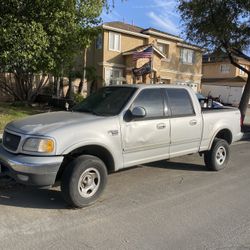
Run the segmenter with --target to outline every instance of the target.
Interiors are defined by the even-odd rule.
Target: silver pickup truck
[[[195,93],[189,87],[165,85],[139,85],[112,86],[103,88],[69,111],[47,113],[31,116],[27,118],[9,123],[5,128],[2,145],[0,145],[0,159],[1,171],[12,177],[18,182],[42,187],[54,185],[56,181],[60,181],[62,194],[66,202],[76,207],[81,207],[89,205],[96,201],[101,194],[105,187],[108,173],[140,164],[199,152],[204,155],[204,161],[208,169],[217,171],[223,169],[227,164],[230,155],[229,144],[241,138],[240,113],[238,109],[224,107],[217,109],[210,109],[202,110]]]

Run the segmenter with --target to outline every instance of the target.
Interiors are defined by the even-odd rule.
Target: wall
[[[113,51],[109,50],[109,31],[105,30],[104,33],[104,59],[103,61],[114,64],[125,64],[124,57],[122,54],[122,52],[124,52],[135,49],[136,47],[141,46],[146,44],[146,39],[144,38],[134,36],[126,34],[120,33],[121,35],[121,50],[120,52],[116,51]]]
[[[162,42],[169,45],[169,55],[167,59],[162,59],[160,55],[155,51],[153,61],[153,67],[156,72],[155,77],[159,80],[162,78],[171,83],[184,82],[196,83],[200,86],[202,58],[201,51],[195,49],[195,63],[191,65],[183,64],[180,61],[180,47],[176,45],[179,41],[172,39],[154,36],[150,36],[149,38],[144,38],[121,33],[121,51],[113,51],[109,50],[109,30],[103,30],[103,43],[102,54],[95,49],[95,42],[91,47],[88,53],[88,65],[92,65],[97,69],[97,73],[104,79],[105,75],[105,68],[112,67],[123,69],[123,75],[128,83],[141,82],[142,78],[138,79],[134,79],[131,70],[134,67],[140,67],[148,60],[138,60],[136,64],[132,59],[132,55],[123,56],[122,53],[127,51],[134,50],[136,47],[153,43],[156,47],[158,42]],[[149,74],[144,80],[148,83],[152,82],[153,74]],[[98,87],[103,85],[99,82]]]
[[[228,62],[217,62],[213,63],[208,62],[210,63],[203,63],[202,72],[203,74],[203,78],[231,78],[236,76],[237,75],[236,71],[236,67],[231,64]],[[222,73],[220,70],[220,66],[223,64],[225,64],[229,65],[229,68],[230,72],[226,73]]]

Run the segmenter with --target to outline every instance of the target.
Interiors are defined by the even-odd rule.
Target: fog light
[[[19,174],[17,175],[18,179],[20,179],[22,181],[28,181],[29,180],[29,176]]]

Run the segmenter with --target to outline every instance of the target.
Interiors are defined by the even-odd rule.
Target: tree
[[[178,0],[178,8],[179,10],[186,29],[186,35],[189,40],[194,42],[211,50],[215,51],[219,49],[226,53],[231,63],[236,67],[248,74],[247,82],[246,83],[239,106],[243,120],[245,116],[250,94],[250,70],[243,67],[239,64],[237,58],[242,58],[250,62],[250,58],[244,51],[250,46],[250,1],[242,0]]]
[[[99,32],[96,26],[101,22],[100,15],[103,8],[108,6],[107,0],[27,0],[23,1],[17,0],[1,0],[0,5],[0,71],[10,73],[14,76],[15,81],[10,82],[5,79],[0,81],[0,87],[3,91],[21,101],[32,102],[41,89],[48,81],[49,74],[60,77],[69,73],[72,67],[74,61],[75,55],[88,45],[90,40]],[[37,77],[41,80],[37,84]]]

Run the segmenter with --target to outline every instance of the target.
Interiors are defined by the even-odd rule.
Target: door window
[[[192,101],[187,90],[183,89],[166,89],[168,98],[169,105],[171,109],[172,115],[172,116],[176,117],[177,116],[185,116],[194,115],[194,111]]]
[[[143,107],[146,111],[146,119],[156,118],[163,117],[164,115],[164,103],[162,93],[162,89],[143,89],[139,94],[132,105],[131,110],[135,107]]]

